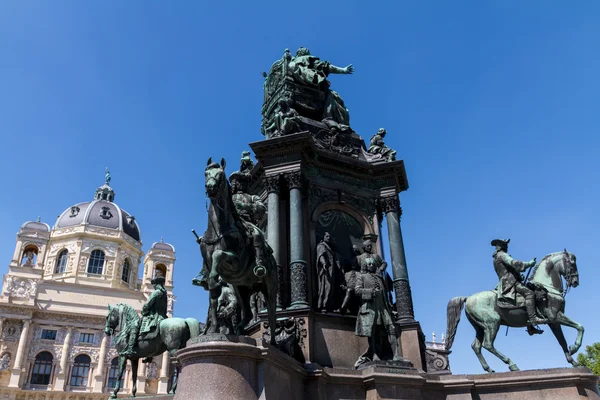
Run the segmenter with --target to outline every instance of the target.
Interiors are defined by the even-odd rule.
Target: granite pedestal
[[[323,367],[315,363],[302,364],[259,339],[247,337],[218,335],[206,335],[190,340],[186,348],[178,351],[177,356],[182,366],[175,400],[214,400],[218,399],[239,400],[276,400],[280,399],[299,400],[378,400],[383,399],[424,400],[533,400],[600,399],[596,388],[598,378],[586,368],[562,368],[473,375],[440,375],[428,374],[407,366],[392,365],[388,362],[375,362],[360,369]]]

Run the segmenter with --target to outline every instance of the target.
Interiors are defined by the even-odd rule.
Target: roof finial
[[[41,222],[41,217],[39,216],[38,215],[37,222]]]
[[[163,243],[164,243],[163,238],[162,236],[160,242]]]
[[[111,177],[110,171],[109,171],[108,167],[106,167],[105,172],[105,184],[110,185]]]

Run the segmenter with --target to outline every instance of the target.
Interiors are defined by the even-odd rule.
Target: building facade
[[[108,175],[105,184],[97,189],[93,200],[73,205],[60,214],[53,228],[40,221],[23,223],[17,235],[15,250],[2,283],[0,298],[0,400],[83,400],[105,398],[113,389],[118,376],[117,354],[111,339],[103,333],[109,304],[126,303],[139,312],[153,289],[150,282],[158,270],[165,274],[169,303],[168,316],[173,313],[173,271],[175,260],[175,248],[162,241],[153,244],[149,251],[144,255],[139,227],[134,216],[123,210],[114,201],[115,194]],[[146,364],[139,362],[137,389],[138,395],[167,393],[171,368],[168,352]],[[131,373],[129,363],[123,379],[122,393],[129,393],[131,389]],[[143,268],[142,279],[138,279],[140,266]]]

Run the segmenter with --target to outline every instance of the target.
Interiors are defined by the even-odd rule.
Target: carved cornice
[[[298,171],[293,171],[285,173],[284,174],[284,178],[286,181],[289,189],[298,189],[302,190],[304,182],[302,172],[301,170],[296,170]]]
[[[264,178],[264,185],[268,193],[275,193],[279,194],[280,190],[280,175],[275,175],[273,176],[269,176]]]

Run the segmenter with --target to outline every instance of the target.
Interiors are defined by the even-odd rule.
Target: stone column
[[[94,377],[93,388],[93,392],[102,393],[102,391],[105,379],[105,361],[109,338],[107,335],[104,335],[102,339],[99,355],[99,357],[96,374]]]
[[[288,184],[290,195],[289,206],[290,232],[290,260],[291,294],[291,304],[290,309],[309,308],[307,293],[308,291],[307,268],[305,257],[304,218],[303,213],[303,196],[302,192],[303,184],[302,174],[300,170],[285,173],[285,178]]]
[[[21,376],[22,371],[23,359],[28,347],[28,341],[29,329],[31,321],[29,320],[24,320],[23,327],[20,336],[13,369],[11,370],[11,374],[8,387],[15,388],[19,388],[19,383]]]
[[[67,379],[67,365],[70,348],[71,339],[72,335],[72,327],[68,327],[67,332],[65,336],[62,349],[60,363],[60,368],[55,381],[54,390],[57,391],[63,391],[65,388],[65,383]]]
[[[401,208],[398,196],[395,194],[391,196],[380,198],[380,205],[381,209],[386,215],[392,267],[394,287],[396,298],[396,307],[400,321],[410,322],[414,321],[414,315],[412,297],[409,281],[404,248],[400,223]]]
[[[281,252],[280,243],[280,200],[279,196],[280,192],[280,176],[277,175],[265,177],[265,184],[268,194],[268,214],[267,237],[268,242],[273,251],[273,255],[277,263],[278,290],[277,297],[277,309],[282,310],[283,277],[283,271],[281,267],[281,260],[280,256]]]
[[[137,387],[137,393],[140,394],[144,394],[146,389],[146,372],[147,364],[143,362],[144,358],[140,358],[138,362]]]
[[[6,318],[2,317],[0,319],[0,340],[2,336],[4,322]],[[0,288],[1,290],[1,286]]]
[[[169,372],[170,356],[168,351],[165,351],[162,356],[161,366],[158,384],[157,394],[167,394],[168,392]]]

